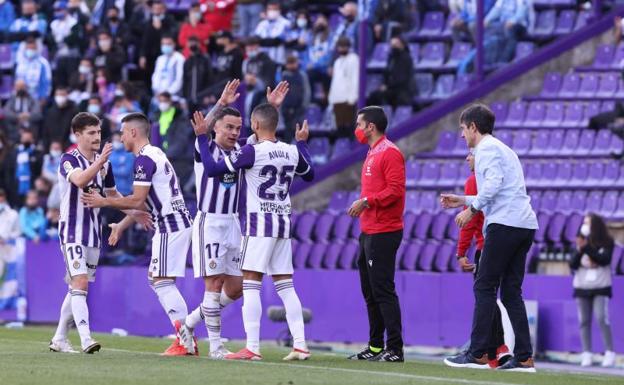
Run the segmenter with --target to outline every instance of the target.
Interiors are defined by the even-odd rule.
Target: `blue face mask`
[[[173,54],[173,46],[169,45],[162,45],[161,48],[161,52],[165,55],[170,55],[172,52]]]
[[[31,49],[26,49],[24,52],[26,58],[31,59],[35,57],[37,53],[36,52],[35,50]]]
[[[0,203],[0,212],[4,211],[7,207],[7,204],[5,203]]]
[[[99,105],[94,104],[90,104],[89,106],[88,104],[87,111],[90,113],[98,115],[101,111],[101,109]]]

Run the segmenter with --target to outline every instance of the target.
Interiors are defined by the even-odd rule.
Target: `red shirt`
[[[232,30],[232,21],[236,5],[236,0],[200,0],[199,3],[206,6],[203,16],[204,21],[209,25],[212,31],[227,30]]]
[[[403,229],[403,216],[405,200],[405,188],[406,184],[405,173],[405,159],[397,146],[384,136],[372,146],[363,165],[361,175],[361,198],[366,197],[370,207],[363,210],[360,216],[360,225],[363,233],[372,234],[398,231]]]
[[[466,256],[466,253],[471,244],[473,237],[476,237],[478,250],[482,250],[483,248],[484,239],[482,229],[484,222],[484,213],[480,211],[472,217],[472,218],[460,231],[457,249],[457,256]],[[475,174],[473,172],[465,182],[465,187],[464,189],[465,195],[477,195],[477,187]],[[464,209],[468,208],[464,205]]]
[[[183,49],[183,54],[187,59],[190,55],[190,51],[187,46],[187,42],[190,37],[194,36],[198,38],[200,47],[202,53],[207,53],[206,44],[212,33],[214,32],[207,23],[201,22],[194,26],[190,23],[186,23],[182,24],[178,37],[178,43]]]

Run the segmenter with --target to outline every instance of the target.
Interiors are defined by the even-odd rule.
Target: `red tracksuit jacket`
[[[465,256],[471,244],[473,237],[476,237],[478,251],[483,249],[484,238],[482,233],[482,229],[484,222],[484,215],[480,210],[460,231],[457,249],[457,256]],[[475,174],[473,172],[466,181],[464,189],[465,195],[477,195],[477,187]]]
[[[364,210],[360,216],[360,225],[363,233],[370,234],[393,232],[403,229],[403,216],[405,200],[405,161],[403,155],[396,145],[383,136],[379,141],[372,146],[363,165],[361,175],[361,198],[366,197],[370,207]]]

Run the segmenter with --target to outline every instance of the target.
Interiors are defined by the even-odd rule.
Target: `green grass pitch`
[[[207,342],[200,342],[200,357],[162,357],[158,355],[169,345],[169,340],[152,338],[122,337],[100,334],[93,335],[103,346],[102,351],[93,355],[52,353],[48,351],[48,343],[54,329],[46,327],[28,327],[23,329],[10,329],[0,328],[0,385],[32,384],[61,385],[83,383],[91,385],[102,384],[110,385],[129,384],[202,384],[221,385],[236,384],[287,385],[320,384],[436,384],[441,385],[450,384],[500,385],[508,384],[547,385],[582,385],[623,384],[623,377],[558,373],[541,370],[536,374],[514,373],[501,373],[488,370],[460,370],[445,367],[442,363],[423,362],[410,360],[403,364],[348,361],[344,356],[314,352],[310,361],[290,363],[281,361],[288,349],[265,346],[262,351],[264,358],[262,362],[211,361],[205,356],[208,350]],[[74,331],[70,337],[75,346],[80,346]],[[240,344],[227,344],[231,350],[240,348]]]

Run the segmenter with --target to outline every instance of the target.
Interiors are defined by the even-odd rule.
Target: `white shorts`
[[[198,212],[193,224],[193,237],[192,248],[194,275],[196,278],[201,277],[206,277],[223,274],[234,276],[242,276],[242,273],[238,266],[240,258],[241,232],[239,220],[235,215],[223,215]]]
[[[152,255],[148,273],[149,278],[162,277],[185,277],[186,262],[188,250],[191,242],[192,228],[186,228],[173,233],[164,233],[156,232],[152,239]]]
[[[61,250],[64,257],[67,272],[66,277],[67,282],[77,275],[88,275],[88,282],[95,282],[95,275],[100,255],[100,248],[88,247],[75,243],[70,243],[68,244],[61,244]]]
[[[292,252],[291,239],[264,237],[258,237],[244,236],[241,248],[241,260],[240,265],[242,270],[259,272],[270,275],[274,275],[293,274]]]

